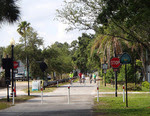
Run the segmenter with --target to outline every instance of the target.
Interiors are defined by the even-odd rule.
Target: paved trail
[[[41,104],[41,98],[40,96],[36,98],[26,101],[28,102],[17,104],[14,106],[0,111],[0,115],[15,116],[33,116],[31,115],[38,116],[92,116],[92,109],[94,96],[96,95],[96,88],[97,84],[90,84],[88,78],[86,84],[74,83],[73,84],[70,88],[70,95],[71,93],[70,100],[70,104],[68,104],[68,85],[62,86],[57,89],[53,92],[49,93],[44,93],[43,102],[43,104]],[[41,95],[39,94],[33,94],[36,95]]]

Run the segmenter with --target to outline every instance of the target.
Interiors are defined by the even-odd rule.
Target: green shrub
[[[131,64],[128,64],[126,65],[127,69],[127,74],[128,82],[133,83],[135,81],[134,76],[134,69]],[[125,65],[122,65],[118,73],[118,81],[125,81]]]
[[[114,73],[113,69],[107,69],[106,78],[106,82],[109,83],[112,81],[110,80],[114,78]],[[105,78],[105,73],[104,76]]]
[[[147,88],[148,90],[149,88],[149,82],[145,81],[143,83],[142,81],[142,86]]]
[[[133,91],[138,91],[142,90],[142,87],[138,84],[135,85],[134,83],[128,83],[127,88],[128,90]]]
[[[136,61],[136,65],[140,67],[142,67],[142,61],[138,60],[137,58]]]

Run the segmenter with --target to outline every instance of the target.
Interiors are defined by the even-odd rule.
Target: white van
[[[25,76],[24,73],[17,73],[16,75],[15,73],[15,78],[17,81],[20,80],[24,81],[25,80]]]

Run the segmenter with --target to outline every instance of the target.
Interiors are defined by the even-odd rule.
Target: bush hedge
[[[145,81],[143,83],[142,81],[142,86],[148,89],[149,89],[149,82]]]
[[[106,78],[106,83],[111,83],[111,80],[114,79],[114,73],[113,69],[107,69]],[[104,76],[102,77],[105,77],[105,73]]]
[[[128,85],[127,89],[131,91],[141,91],[142,89],[142,87],[138,84],[135,85],[134,83],[128,83],[127,87]]]

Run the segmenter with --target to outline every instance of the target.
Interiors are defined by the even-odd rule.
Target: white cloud
[[[45,47],[49,45],[50,45],[56,41],[64,43],[65,42],[71,43],[74,40],[78,38],[78,36],[81,36],[81,32],[76,31],[68,32],[68,33],[65,31],[66,25],[63,24],[54,20],[56,11],[63,2],[63,0],[22,0],[20,1],[21,13],[22,13],[21,15],[22,21],[26,21],[32,24],[30,25],[36,30],[40,37],[43,37]],[[0,46],[6,46],[10,44],[10,42],[9,42],[11,38],[14,38],[17,44],[19,41],[19,37],[20,37],[16,30],[17,30],[17,23],[13,24],[15,25],[5,25],[0,28]]]
[[[65,35],[65,31],[66,25],[61,23],[58,23],[58,27],[57,38],[59,39],[64,38],[66,34]]]
[[[70,32],[66,32],[66,30],[64,30],[68,27],[67,26],[66,24],[58,23],[57,27],[58,25],[57,30],[58,28],[57,35],[57,39],[58,41],[63,43],[66,42],[70,43],[74,40],[77,39],[78,36],[82,34],[78,33],[74,32],[76,31]]]

